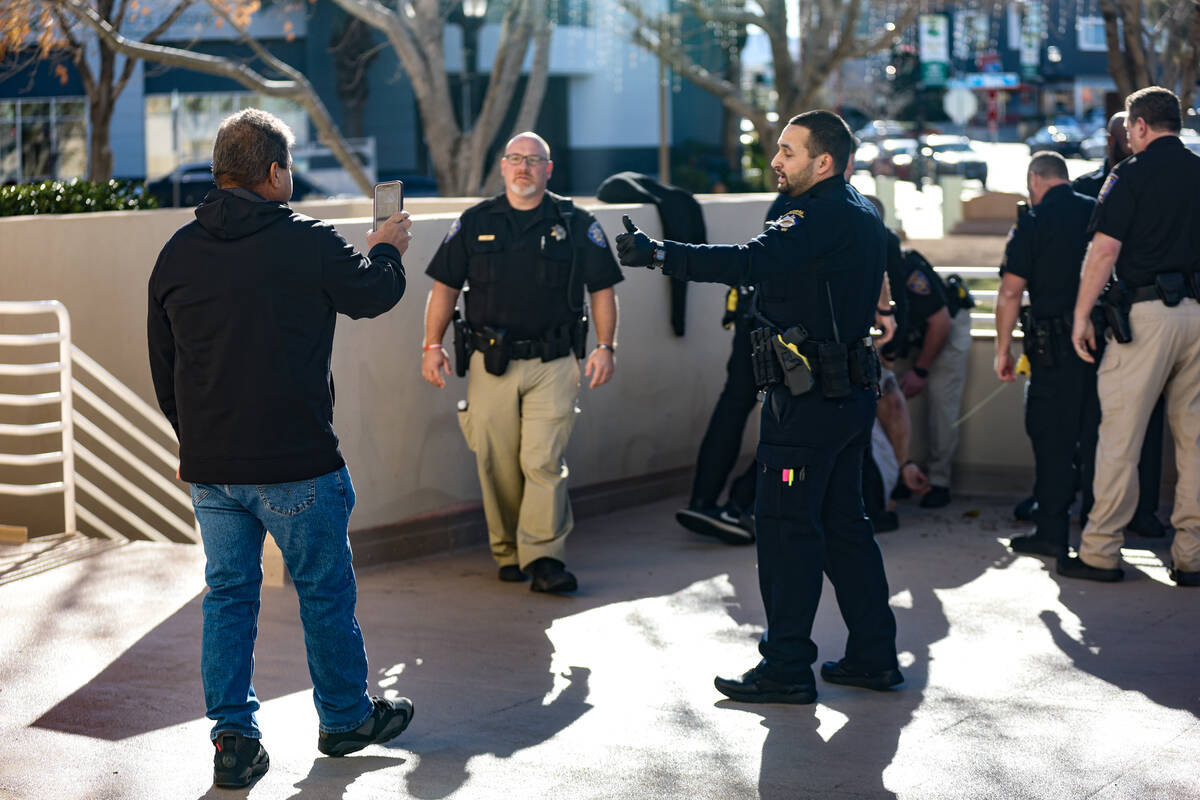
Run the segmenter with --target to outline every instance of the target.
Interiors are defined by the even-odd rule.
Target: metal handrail
[[[172,530],[195,542],[199,541],[198,527],[188,525],[182,516],[192,509],[189,495],[73,407],[75,396],[97,412],[101,420],[128,436],[149,454],[150,459],[176,471],[179,458],[147,433],[155,431],[176,442],[174,431],[158,410],[149,405],[71,341],[69,314],[59,301],[0,302],[0,314],[57,314],[58,332],[34,334],[0,334],[0,347],[60,345],[58,362],[33,364],[0,364],[1,376],[31,376],[57,373],[60,377],[60,391],[31,394],[0,394],[0,406],[29,407],[59,404],[61,414],[59,420],[29,424],[0,424],[0,435],[29,437],[61,433],[63,442],[60,452],[29,454],[0,454],[0,465],[17,466],[63,465],[63,481],[38,484],[0,484],[0,495],[33,496],[63,493],[66,531],[75,533],[77,517],[107,538],[124,541],[125,537],[93,511],[77,502],[77,488],[149,540],[171,542],[163,530]],[[101,473],[127,496],[152,515],[146,519],[126,506],[75,470],[76,459]],[[73,366],[103,387],[128,410],[121,412],[73,377]],[[109,453],[170,500],[166,505],[143,488],[147,483],[135,482],[112,469]],[[107,453],[103,458],[74,440],[77,429],[92,438]]]
[[[61,490],[63,494],[64,524],[66,532],[74,533],[76,529],[76,512],[73,414],[71,390],[72,381],[71,362],[71,332],[69,315],[65,306],[57,300],[45,301],[0,301],[0,315],[43,315],[53,313],[57,320],[57,331],[53,333],[31,334],[5,334],[0,343],[5,346],[41,346],[57,342],[59,349],[58,362],[53,364],[27,365],[0,364],[0,375],[22,376],[58,373],[60,384],[57,398],[60,406],[59,422],[53,424],[54,430],[39,430],[37,434],[61,431],[62,443],[61,451],[55,455],[63,466],[63,480],[58,483],[25,488],[0,483],[0,494],[28,496],[30,492],[46,494]],[[12,427],[37,429],[44,426],[0,426],[0,433],[12,433]],[[27,400],[19,401],[16,405],[36,405]],[[0,397],[0,404],[7,404],[4,399]]]

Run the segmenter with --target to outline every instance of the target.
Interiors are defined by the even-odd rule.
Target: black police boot
[[[563,563],[553,558],[544,557],[536,560],[530,564],[528,569],[532,576],[531,590],[535,592],[552,593],[567,593],[576,591],[578,587],[576,577],[571,573],[566,571]]]
[[[919,504],[923,508],[939,508],[947,506],[951,501],[950,491],[948,487],[935,486],[931,486],[928,492],[923,495]]]
[[[1114,582],[1122,580],[1124,573],[1120,568],[1106,569],[1093,567],[1082,561],[1077,555],[1073,556],[1066,554],[1058,556],[1056,567],[1057,573],[1066,577],[1104,582]]]
[[[815,683],[784,683],[773,680],[761,675],[761,663],[737,678],[715,677],[714,682],[715,688],[730,699],[741,702],[766,703],[808,704],[815,702],[817,695]]]
[[[1037,508],[1037,501],[1032,495],[1017,503],[1013,510],[1013,516],[1018,521],[1030,522],[1033,521],[1033,515]]]
[[[510,582],[523,582],[528,579],[528,575],[520,569],[518,565],[514,564],[510,564],[499,567],[498,574],[499,581]]]
[[[1152,513],[1136,514],[1126,528],[1126,531],[1134,535],[1145,538],[1164,538],[1169,529]]]
[[[1012,537],[1009,545],[1014,553],[1028,554],[1055,557],[1066,554],[1066,542],[1061,543],[1045,536],[1041,536],[1037,531],[1029,535]]]
[[[898,669],[889,669],[877,671],[864,671],[846,663],[846,659],[835,662],[825,662],[822,666],[820,671],[822,678],[828,682],[843,685],[847,685],[879,691],[885,691],[903,682],[904,678]]]
[[[237,732],[222,731],[212,740],[216,751],[214,755],[214,771],[213,784],[221,788],[244,788],[254,780],[269,770],[269,758],[259,739],[247,737]]]

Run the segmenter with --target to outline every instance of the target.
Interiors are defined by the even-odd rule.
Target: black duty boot
[[[1115,582],[1123,579],[1123,571],[1119,568],[1111,569],[1097,568],[1089,565],[1077,556],[1064,554],[1058,557],[1056,568],[1057,573],[1066,577],[1103,582]]]
[[[528,566],[528,570],[532,576],[531,590],[535,592],[552,593],[567,593],[576,591],[578,587],[577,581],[574,575],[565,569],[564,564],[556,559],[544,557],[534,561]]]
[[[919,503],[922,508],[939,508],[947,506],[951,501],[950,491],[948,487],[935,486],[931,486],[928,492],[923,495]]]
[[[737,678],[728,678],[716,677],[713,682],[717,690],[731,699],[739,702],[766,703],[809,704],[816,701],[817,691],[814,683],[783,683],[764,677],[760,671],[761,663]]]
[[[875,671],[865,671],[847,664],[845,659],[835,662],[825,662],[822,666],[820,671],[822,678],[828,682],[843,685],[847,685],[879,691],[885,691],[903,682],[904,678],[897,668]]]
[[[499,567],[498,574],[499,581],[510,582],[523,582],[528,579],[528,575],[520,569],[518,565],[514,564],[510,564]]]
[[[225,731],[218,732],[212,743],[216,750],[214,754],[214,785],[221,788],[244,788],[269,770],[269,756],[258,738],[250,738],[236,732]]]
[[[1025,536],[1013,536],[1010,541],[1010,548],[1016,553],[1055,557],[1065,554],[1067,550],[1066,544],[1057,542],[1048,537],[1041,536],[1036,532]]]

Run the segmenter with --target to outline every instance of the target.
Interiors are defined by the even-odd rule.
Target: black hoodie
[[[179,229],[161,251],[149,281],[148,335],[151,373],[159,405],[180,438],[181,479],[195,483],[264,484],[302,480],[335,471],[345,465],[332,427],[333,387],[330,366],[336,313],[356,318],[377,316],[392,308],[404,293],[405,279],[399,252],[389,244],[378,244],[364,258],[328,224],[293,212],[285,203],[267,201],[244,189],[212,190],[196,210],[196,220]]]

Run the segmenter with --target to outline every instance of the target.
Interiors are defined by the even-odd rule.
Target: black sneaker
[[[574,575],[565,569],[565,565],[556,559],[545,557],[536,560],[529,565],[528,570],[532,576],[531,591],[547,593],[567,593],[576,591],[578,587],[577,581]]]
[[[749,544],[754,541],[754,534],[742,524],[742,515],[730,507],[705,509],[689,508],[677,510],[675,517],[678,523],[687,529],[695,533],[716,538],[726,543],[740,545]]]
[[[269,757],[258,738],[249,738],[239,733],[225,731],[219,732],[213,740],[215,749],[213,782],[215,786],[222,788],[244,788],[269,770]]]
[[[414,714],[413,703],[407,697],[390,700],[380,697],[370,697],[374,708],[371,716],[355,730],[338,733],[319,732],[318,749],[321,753],[333,757],[340,757],[360,750],[372,744],[380,744],[392,740],[403,732],[409,726]]]
[[[1059,543],[1035,533],[1023,536],[1015,536],[1010,539],[1010,548],[1015,553],[1056,557],[1066,553],[1067,547],[1065,542]]]
[[[1024,499],[1015,506],[1013,510],[1014,519],[1018,521],[1033,522],[1033,514],[1037,508],[1037,502],[1035,497],[1029,496]]]
[[[1124,573],[1120,568],[1107,569],[1094,567],[1088,564],[1076,555],[1063,554],[1058,557],[1056,565],[1056,570],[1058,574],[1066,577],[1104,582],[1116,582],[1122,580]]]
[[[947,506],[951,501],[950,491],[948,487],[932,486],[922,497],[919,504],[922,508],[939,508]]]
[[[1169,570],[1169,576],[1175,583],[1178,587],[1200,587],[1200,571],[1187,571],[1179,570],[1172,566]]]

